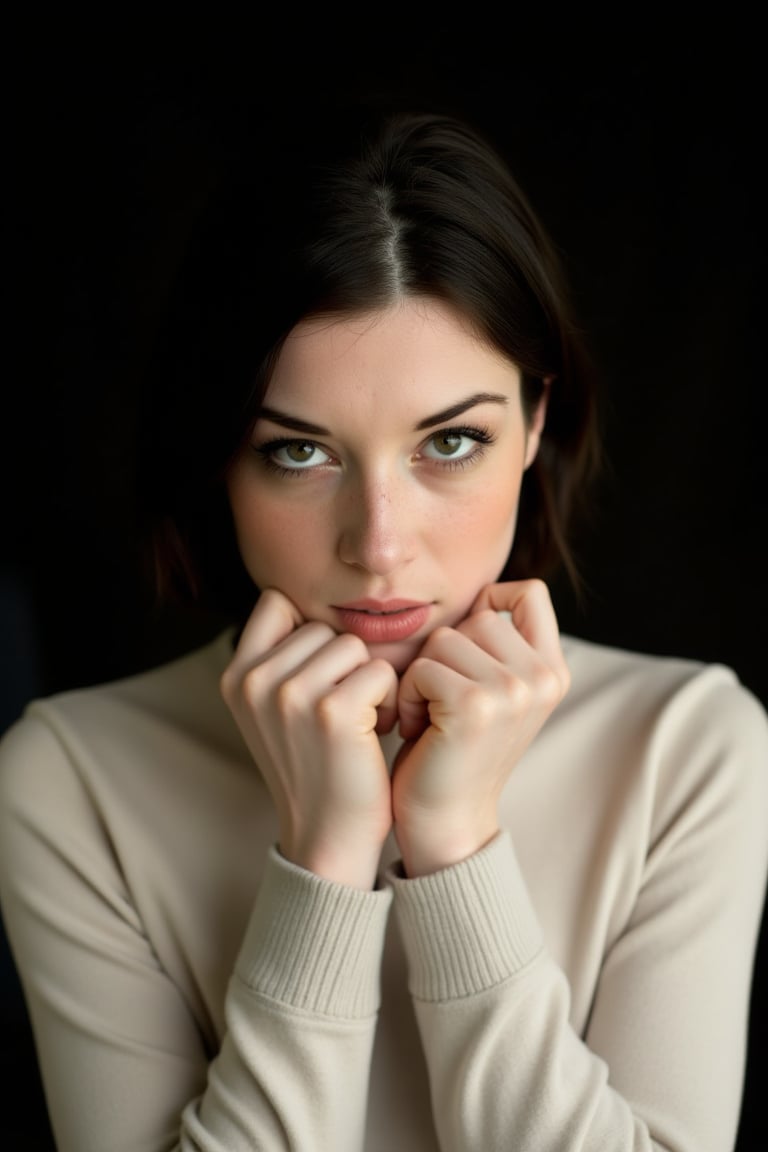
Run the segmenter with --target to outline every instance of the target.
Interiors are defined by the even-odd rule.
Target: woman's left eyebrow
[[[415,427],[416,431],[424,430],[453,419],[468,410],[478,405],[486,403],[495,403],[505,405],[509,403],[509,399],[506,395],[482,392],[474,394],[466,399],[418,422]]]

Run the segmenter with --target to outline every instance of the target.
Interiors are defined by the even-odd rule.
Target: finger
[[[266,589],[261,594],[242,631],[232,659],[220,677],[220,690],[224,699],[232,705],[247,672],[268,652],[287,637],[304,622],[297,607],[277,589]]]
[[[382,717],[397,717],[398,678],[392,666],[386,661],[379,659],[373,660],[367,659],[342,679],[322,700],[322,711],[327,720],[340,729],[350,731],[350,723],[359,735],[368,735],[379,727]]]
[[[529,648],[513,628],[501,629],[497,614],[489,611],[477,617],[468,618],[455,628],[439,627],[426,640],[418,656],[433,660],[458,672],[468,679],[478,683],[493,677],[500,663],[506,665],[514,654],[514,644],[524,652],[530,652]]]
[[[285,703],[302,710],[314,706],[315,702],[327,694],[360,667],[371,661],[365,642],[352,634],[334,634],[326,625],[310,624],[303,627],[284,642],[263,666],[263,670],[272,684],[282,683],[281,696]]]
[[[245,675],[262,668],[269,683],[277,683],[300,672],[327,646],[340,637],[328,624],[317,621],[299,624],[299,627],[281,640],[272,648],[261,654],[241,653],[239,665],[241,674]],[[355,637],[350,638],[355,642],[349,647],[359,651],[361,646],[365,652],[363,643]],[[325,683],[333,683],[333,676]],[[356,666],[356,662],[349,665],[350,668]]]
[[[390,664],[394,678],[391,694],[387,695],[377,707],[377,721],[375,730],[378,735],[384,735],[392,731],[399,719],[398,704],[399,678]]]
[[[536,579],[489,585],[482,589],[472,606],[471,615],[489,609],[501,614],[509,611],[512,625],[551,668],[563,676],[568,676],[562,649],[559,629],[548,587],[544,581]]]
[[[486,610],[465,619],[457,628],[478,646],[495,658],[497,668],[505,671],[498,677],[505,691],[513,691],[517,681],[525,683],[537,699],[559,703],[570,687],[570,673],[563,655],[543,654],[527,641],[509,620],[500,620],[497,611]],[[514,679],[506,679],[510,673]]]
[[[485,654],[499,664],[525,678],[541,664],[547,664],[545,658],[517,629],[511,621],[511,613],[502,613],[488,609],[476,613],[464,619],[456,628],[456,632],[472,642],[475,648]]]
[[[241,633],[235,655],[235,663],[244,658],[249,664],[272,649],[305,621],[296,605],[278,589],[268,588],[263,590]]]
[[[400,732],[405,739],[416,739],[435,719],[436,711],[432,706],[451,685],[466,693],[471,686],[498,684],[505,693],[510,683],[510,671],[514,672],[515,680],[536,681],[545,663],[509,623],[502,629],[496,613],[489,610],[466,620],[455,629],[445,627],[436,629],[427,639],[418,657],[404,674],[399,698]],[[437,670],[435,675],[424,675],[421,661],[426,661]],[[456,674],[458,679],[442,678],[438,672],[441,668]]]
[[[398,709],[400,720],[400,733],[405,741],[415,740],[430,726],[441,729],[442,718],[451,711],[450,701],[457,699],[470,686],[467,678],[452,668],[439,661],[420,656],[409,667],[400,682],[398,694]]]

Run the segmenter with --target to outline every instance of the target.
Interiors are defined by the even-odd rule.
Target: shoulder
[[[698,804],[726,811],[729,807],[743,814],[754,807],[753,817],[764,831],[768,828],[768,713],[758,698],[739,679],[733,669],[724,664],[624,650],[567,636],[562,642],[572,675],[572,686],[560,722],[576,741],[585,740],[595,753],[640,774],[652,787],[659,815],[696,796]]]
[[[760,700],[740,681],[733,668],[721,663],[709,663],[694,659],[635,651],[588,641],[568,635],[563,638],[563,649],[572,674],[572,697],[581,708],[592,706],[625,717],[633,714],[647,721],[665,719],[666,723],[684,725],[688,717],[695,715],[699,721],[710,715],[715,727],[730,727],[748,742],[752,738],[762,745],[768,738],[768,714]]]
[[[73,774],[86,783],[126,765],[135,776],[142,766],[151,770],[169,747],[183,740],[206,746],[238,745],[217,687],[219,678],[231,651],[231,633],[225,632],[201,648],[153,669],[116,681],[68,691],[31,701],[20,718],[0,738],[0,813],[29,804],[39,807],[44,797],[55,796]]]

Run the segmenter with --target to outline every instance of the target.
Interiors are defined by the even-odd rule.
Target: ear
[[[524,469],[528,468],[534,461],[538,451],[542,434],[545,424],[552,377],[546,377],[543,381],[544,388],[540,399],[534,411],[526,432],[526,447],[524,465]]]

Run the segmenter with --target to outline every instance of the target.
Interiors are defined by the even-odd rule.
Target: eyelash
[[[430,435],[429,440],[433,440],[438,437],[461,436],[475,441],[476,446],[471,452],[458,458],[446,457],[444,461],[440,462],[434,457],[429,457],[430,463],[436,463],[439,468],[451,471],[460,470],[478,461],[485,454],[485,449],[494,443],[495,437],[487,427],[475,426],[459,426],[440,429]]]
[[[441,463],[434,457],[425,458],[442,470],[455,471],[464,468],[478,461],[484,454],[486,448],[494,443],[496,438],[487,427],[473,426],[459,426],[440,429],[430,435],[426,443],[438,437],[461,436],[474,440],[478,446],[466,455],[456,458],[447,457]],[[294,478],[310,473],[321,466],[302,468],[288,468],[278,463],[273,457],[278,450],[293,444],[311,444],[325,452],[321,445],[310,439],[302,437],[286,437],[251,446],[265,467],[278,476]]]

